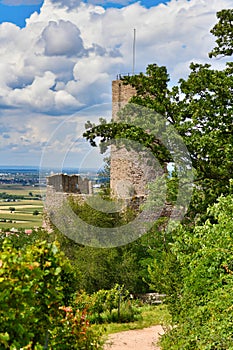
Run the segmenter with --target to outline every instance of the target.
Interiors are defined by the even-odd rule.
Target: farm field
[[[0,193],[5,192],[8,194],[15,195],[23,195],[26,197],[30,197],[29,195],[30,191],[34,196],[39,195],[41,195],[41,189],[38,187],[29,186],[25,186],[14,184],[0,184]],[[45,194],[45,189],[44,192]]]
[[[4,198],[1,197],[0,202],[0,228],[4,229],[17,228],[21,228],[30,229],[35,227],[39,227],[42,225],[43,211],[43,202],[40,197],[46,192],[41,193],[39,188],[32,187],[28,186],[21,186],[13,184],[0,185],[0,192],[1,196],[4,192]],[[13,200],[12,196],[17,196]],[[22,198],[16,198],[18,197],[24,197]]]

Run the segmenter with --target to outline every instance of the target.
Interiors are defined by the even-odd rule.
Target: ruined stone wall
[[[45,213],[44,218],[43,227],[50,231],[51,227],[50,219],[54,224],[57,219],[57,215],[59,218],[59,212],[63,210],[68,203],[69,196],[78,198],[79,202],[85,201],[85,197],[93,194],[93,189],[91,181],[78,175],[68,175],[60,173],[61,174],[55,174],[47,177],[47,181],[46,196],[44,205],[44,209]]]
[[[53,187],[54,191],[57,192],[69,193],[86,194],[91,194],[92,192],[92,187],[91,182],[87,178],[83,178],[78,175],[77,175],[55,174],[48,177],[47,178],[47,186],[52,187]]]

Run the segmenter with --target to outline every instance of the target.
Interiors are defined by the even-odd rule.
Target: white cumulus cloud
[[[129,5],[127,0],[114,1],[128,6],[120,8],[103,8],[96,0],[84,2],[73,0],[45,0],[39,13],[35,12],[26,21],[26,27],[21,29],[12,23],[0,23],[0,107],[0,124],[5,128],[1,140],[5,146],[5,156],[7,160],[13,149],[21,149],[22,154],[26,154],[27,147],[30,143],[30,154],[37,152],[60,121],[84,107],[111,101],[111,81],[120,73],[132,73],[133,28],[136,28],[136,72],[144,71],[149,62],[167,66],[172,83],[188,75],[190,62],[212,62],[213,66],[220,68],[224,66],[224,60],[209,60],[208,53],[215,45],[215,40],[209,31],[217,21],[216,12],[224,8],[232,8],[232,0],[173,0],[147,9],[137,1]],[[20,4],[20,0],[15,0],[15,4]],[[10,0],[3,1],[10,4]]]
[[[48,25],[43,31],[41,35],[42,42],[44,40],[45,49],[44,53],[48,56],[57,56],[61,55],[68,56],[72,56],[77,55],[77,57],[84,55],[85,51],[83,45],[83,41],[80,35],[80,30],[72,23],[68,21],[59,20],[58,22],[50,21]]]

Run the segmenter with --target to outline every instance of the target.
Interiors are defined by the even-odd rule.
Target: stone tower
[[[132,150],[128,151],[125,147],[117,148],[113,144],[111,147],[111,159],[110,182],[111,191],[113,196],[119,198],[126,199],[134,197],[145,197],[146,193],[146,186],[152,175],[150,168],[148,172],[145,159],[143,161],[143,153]],[[113,121],[118,121],[118,112],[129,102],[130,98],[136,94],[136,90],[130,85],[124,85],[122,80],[116,80],[112,82],[112,117]]]
[[[112,83],[112,116],[113,120],[117,120],[117,115],[120,110],[127,104],[132,96],[136,95],[136,90],[130,85],[124,85],[122,80],[114,80]]]

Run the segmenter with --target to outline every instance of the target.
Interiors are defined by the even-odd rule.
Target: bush
[[[137,320],[141,317],[141,311],[130,301],[125,301],[120,304],[120,309],[113,309],[111,312],[108,310],[101,313],[101,322],[104,323],[126,323],[133,322]]]
[[[76,309],[76,310],[71,307],[60,307],[59,309],[63,311],[64,313],[57,326],[51,333],[50,338],[50,348],[52,349],[61,350],[65,349],[90,350],[102,349],[101,334],[93,331],[90,325],[89,317],[86,309],[81,311]]]
[[[76,298],[74,303],[75,307],[81,310],[89,309],[90,314],[90,322],[96,324],[116,322],[130,322],[136,320],[140,312],[138,308],[128,299],[129,294],[128,291],[124,290],[124,286],[120,286],[116,283],[115,287],[110,290],[101,290],[89,296],[86,292],[79,293]]]
[[[173,245],[172,250],[176,255],[181,267],[181,271],[183,278],[183,284],[176,302],[178,307],[168,304],[173,313],[173,318],[176,322],[172,330],[163,336],[162,343],[163,349],[176,350],[184,349],[191,350],[233,350],[232,322],[233,318],[233,233],[233,195],[226,197],[220,197],[217,203],[208,210],[209,218],[203,225],[196,225],[194,232],[190,232],[186,229],[182,228],[177,232],[176,241]]]
[[[66,306],[65,302],[69,300],[70,295],[69,284],[73,274],[71,266],[65,257],[60,251],[56,243],[51,243],[36,241],[33,246],[27,245],[24,249],[18,250],[12,246],[12,241],[5,240],[2,247],[0,265],[0,302],[1,306],[0,315],[1,332],[0,335],[0,349],[40,349],[44,348],[51,349],[82,349],[89,350],[101,348],[100,340],[100,336],[94,333],[89,326],[88,320],[88,316],[85,310],[76,310]]]

